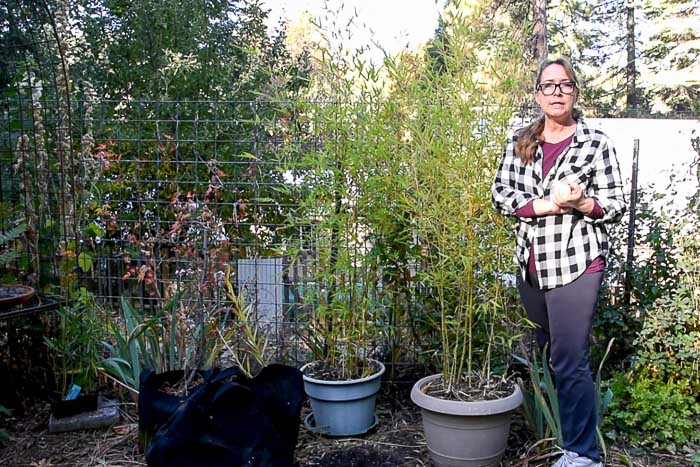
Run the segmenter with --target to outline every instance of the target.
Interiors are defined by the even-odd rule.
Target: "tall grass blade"
[[[595,400],[597,420],[596,435],[597,433],[598,442],[604,457],[607,457],[607,453],[606,444],[601,429],[603,418],[609,405],[613,398],[613,392],[609,387],[604,395],[602,392],[601,375],[604,364],[612,348],[615,339],[613,336],[609,342],[597,370],[595,384]]]
[[[548,397],[549,403],[551,410],[552,423],[549,425],[552,430],[552,435],[557,438],[557,441],[561,447],[563,444],[560,422],[560,413],[558,397],[555,385],[549,367],[548,348],[546,345],[542,353],[542,359],[543,385]]]

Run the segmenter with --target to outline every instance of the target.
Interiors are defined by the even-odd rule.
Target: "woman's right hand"
[[[565,206],[561,206],[555,202],[551,200],[547,200],[551,205],[551,210],[550,214],[569,214],[573,212],[573,208]]]
[[[572,208],[568,207],[563,207],[554,202],[552,199],[546,198],[542,198],[534,200],[533,207],[536,215],[541,215],[568,214],[572,212]]]

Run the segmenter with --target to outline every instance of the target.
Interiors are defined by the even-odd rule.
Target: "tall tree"
[[[271,36],[268,32],[266,22],[269,13],[258,0],[143,0],[136,2],[120,0],[77,0],[75,22],[82,35],[78,45],[81,59],[74,69],[79,78],[91,81],[99,95],[117,98],[128,96],[135,98],[196,99],[250,99],[260,90],[260,86],[278,76],[284,76],[294,65],[284,45],[284,28],[280,27]]]
[[[533,56],[538,62],[546,58],[548,54],[547,25],[547,0],[533,0],[533,15],[534,19],[533,34]]]
[[[651,33],[643,53],[643,64],[646,69],[643,86],[653,95],[653,109],[660,111],[671,111],[700,112],[700,48],[700,0],[645,0],[643,8],[650,25]]]
[[[664,112],[671,111],[697,112],[700,100],[697,77],[700,73],[700,4],[697,0],[608,0],[604,2],[589,0],[552,0],[548,12],[550,49],[570,56],[581,71],[584,86],[582,95],[584,105],[609,108],[613,114],[633,109]]]
[[[638,34],[635,28],[635,17],[637,13],[632,0],[610,0],[603,2],[588,0],[560,0],[552,5],[550,29],[553,47],[561,53],[570,56],[580,72],[582,84],[582,101],[585,106],[609,109],[613,114],[625,108],[637,107],[641,101],[636,84],[637,74],[636,69]]]

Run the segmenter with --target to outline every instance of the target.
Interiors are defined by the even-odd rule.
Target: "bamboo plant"
[[[498,12],[478,5],[450,10],[442,16],[441,31],[426,54],[389,61],[387,66],[393,85],[390,98],[394,103],[394,115],[386,120],[401,137],[394,150],[403,161],[403,178],[397,192],[396,203],[411,211],[412,225],[421,250],[418,268],[419,284],[430,299],[424,302],[439,337],[437,346],[431,350],[436,365],[442,373],[445,393],[455,395],[461,385],[473,386],[488,385],[497,356],[505,356],[515,334],[505,326],[512,309],[508,306],[510,293],[504,284],[503,274],[515,268],[510,265],[513,245],[509,221],[498,214],[491,206],[490,188],[503,148],[510,121],[522,89],[523,52],[511,30],[498,16]]]
[[[459,8],[445,12],[438,37],[424,53],[386,57],[381,67],[368,63],[360,53],[323,45],[317,49],[317,81],[312,84],[296,120],[315,136],[302,154],[292,158],[289,170],[300,201],[292,224],[301,232],[313,232],[314,244],[298,242],[286,252],[311,266],[313,284],[305,302],[315,304],[307,334],[312,350],[336,368],[355,368],[376,335],[377,312],[384,309],[386,271],[399,267],[413,290],[423,294],[423,331],[413,333],[417,341],[425,337],[424,347],[437,342],[429,351],[444,377],[448,393],[464,375],[476,375],[488,379],[497,348],[507,347],[511,337],[502,331],[508,293],[502,281],[512,249],[509,223],[491,208],[490,188],[517,98],[521,94],[523,50],[496,12],[476,6],[466,14]],[[389,300],[415,300],[405,286]]]
[[[377,333],[374,311],[377,307],[378,273],[372,251],[375,227],[370,207],[375,203],[378,174],[372,171],[370,153],[376,140],[370,133],[377,128],[374,113],[381,90],[375,85],[378,79],[377,68],[363,59],[361,50],[350,50],[344,47],[343,33],[338,31],[339,42],[329,40],[329,32],[318,22],[321,39],[314,56],[316,72],[307,92],[296,103],[296,124],[304,128],[311,138],[300,150],[290,152],[287,166],[298,201],[298,207],[290,218],[290,224],[300,235],[286,247],[285,254],[292,258],[292,266],[307,271],[306,282],[299,294],[302,301],[305,343],[312,349],[314,359],[323,361],[326,367],[335,369],[337,379],[345,379],[366,376],[375,370],[366,360]]]

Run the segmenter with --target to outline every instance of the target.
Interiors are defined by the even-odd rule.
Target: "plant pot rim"
[[[506,397],[500,399],[479,401],[461,401],[449,400],[431,396],[422,392],[420,389],[428,383],[441,377],[441,374],[435,374],[423,378],[416,382],[411,391],[411,400],[417,405],[423,409],[445,414],[470,416],[491,415],[512,411],[521,405],[523,400],[523,395],[518,385],[514,383],[514,389],[512,394]]]
[[[24,303],[31,299],[35,293],[35,289],[31,286],[20,284],[0,284],[0,288],[6,288],[23,289],[26,291],[19,295],[15,295],[10,297],[0,298],[0,308],[11,307],[19,304]]]
[[[373,362],[379,366],[379,370],[365,377],[357,379],[337,380],[329,380],[319,379],[308,376],[304,373],[304,370],[311,365],[319,361],[312,361],[305,364],[299,369],[302,372],[303,380],[312,383],[327,385],[346,385],[349,383],[361,383],[376,379],[385,373],[385,367],[383,363],[377,360],[368,358],[367,361]]]

